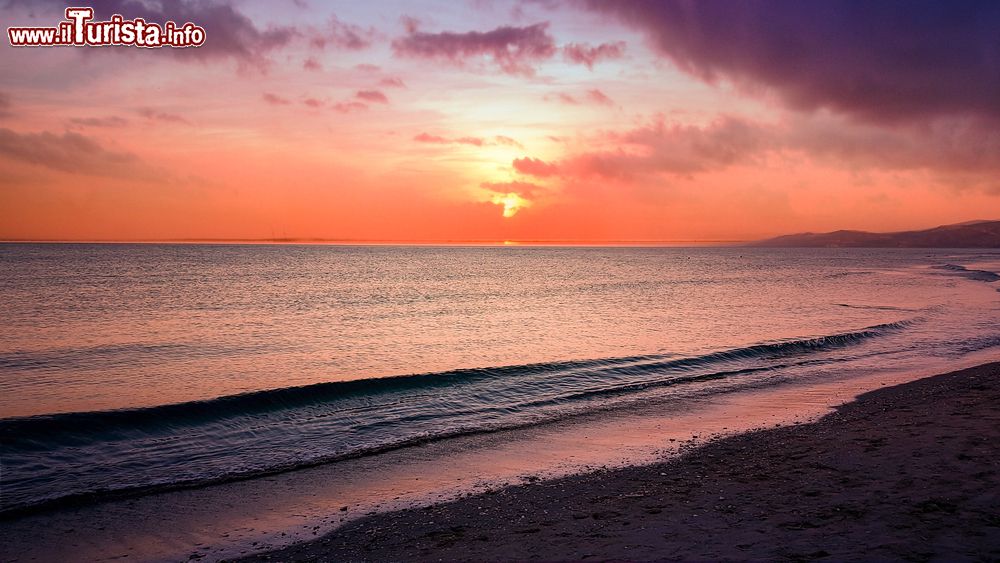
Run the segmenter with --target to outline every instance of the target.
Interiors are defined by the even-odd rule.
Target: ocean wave
[[[138,495],[168,489],[202,485],[283,472],[456,436],[528,426],[607,407],[663,390],[739,381],[789,367],[837,359],[828,353],[905,329],[917,320],[906,320],[817,337],[780,340],[689,357],[659,354],[495,367],[325,383],[245,393],[206,400],[135,409],[83,412],[0,419],[0,436],[5,462],[1,515],[68,503],[89,502],[111,496]]]
[[[322,383],[251,392],[209,399],[141,408],[78,412],[0,419],[0,442],[9,443],[42,435],[51,437],[63,433],[98,433],[118,430],[153,429],[178,425],[196,424],[241,415],[313,405],[344,397],[457,385],[471,385],[480,380],[572,371],[600,370],[604,374],[697,367],[722,361],[800,353],[841,347],[904,328],[915,321],[907,320],[877,325],[854,331],[802,339],[787,339],[691,357],[673,359],[669,354],[649,355],[452,370],[444,372],[404,375]]]
[[[942,270],[950,272],[954,275],[968,279],[978,281],[991,282],[1000,280],[1000,275],[992,271],[969,269],[963,266],[954,264],[947,263],[942,265],[932,266],[933,269]]]

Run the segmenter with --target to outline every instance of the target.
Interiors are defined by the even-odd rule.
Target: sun
[[[530,206],[530,201],[513,192],[503,194],[497,194],[492,197],[491,203],[503,206],[503,217],[508,218],[512,217],[521,209]]]

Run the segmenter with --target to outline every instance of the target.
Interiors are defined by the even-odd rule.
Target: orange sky
[[[797,82],[747,56],[745,64],[701,45],[677,45],[677,31],[657,23],[658,12],[642,16],[581,3],[475,2],[268,2],[151,4],[144,14],[151,22],[182,18],[206,27],[206,46],[181,52],[115,47],[0,48],[0,239],[70,240],[257,239],[285,238],[416,241],[538,241],[743,240],[791,232],[848,228],[887,231],[1000,216],[1000,140],[996,109],[946,91],[912,107],[889,100],[871,107],[853,98],[815,97],[828,85]],[[3,9],[5,25],[53,25],[62,19],[62,3],[15,4]],[[95,3],[98,19],[137,7],[122,0]],[[914,77],[880,74],[890,95]]]

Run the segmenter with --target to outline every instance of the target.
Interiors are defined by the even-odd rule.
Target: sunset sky
[[[1000,2],[557,1],[421,1],[323,2],[316,0],[221,2],[119,0],[93,3],[99,20],[117,13],[156,22],[194,22],[207,30],[206,45],[185,50],[102,47],[13,48],[3,39],[0,57],[0,238],[74,240],[251,239],[294,238],[369,241],[638,241],[743,240],[791,232],[841,229],[900,230],[1000,216]],[[1,2],[4,25],[55,25],[63,19],[64,2]]]

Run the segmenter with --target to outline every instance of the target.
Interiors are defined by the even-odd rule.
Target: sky
[[[1000,216],[1000,2],[714,0],[557,0],[343,1],[108,0],[92,2],[98,21],[119,14],[152,22],[191,22],[205,28],[205,45],[185,49],[125,47],[14,47],[0,41],[0,240],[223,240],[316,239],[346,241],[497,242],[735,241],[795,232],[847,229],[897,231]],[[1,22],[6,26],[49,26],[63,20],[64,2],[0,0]]]

